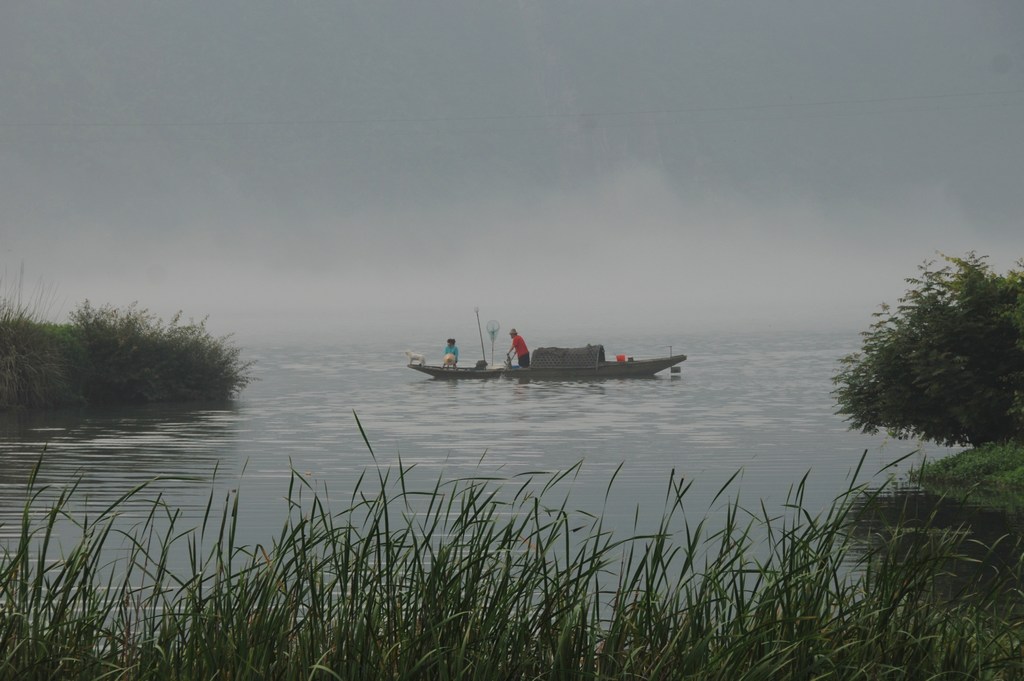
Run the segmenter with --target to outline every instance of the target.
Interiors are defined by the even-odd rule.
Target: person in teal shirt
[[[459,355],[459,351],[454,338],[449,338],[443,352],[444,362],[445,366],[457,366]],[[448,355],[452,355],[450,363],[449,361]]]

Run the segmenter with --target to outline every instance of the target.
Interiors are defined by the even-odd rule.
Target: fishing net
[[[581,368],[592,368],[605,361],[604,345],[588,345],[578,348],[538,347],[531,354],[531,368],[554,368],[558,369]]]

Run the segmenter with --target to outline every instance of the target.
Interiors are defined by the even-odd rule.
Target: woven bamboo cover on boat
[[[531,368],[553,368],[557,369],[586,368],[594,367],[605,359],[603,345],[589,345],[577,348],[538,347],[531,354]]]

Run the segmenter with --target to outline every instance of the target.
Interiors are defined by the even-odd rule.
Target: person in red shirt
[[[517,332],[515,328],[510,330],[510,335],[512,339],[512,345],[508,353],[515,351],[520,368],[528,368],[530,365],[530,355],[525,341]]]

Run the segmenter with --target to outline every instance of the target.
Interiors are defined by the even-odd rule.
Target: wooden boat
[[[465,379],[483,379],[505,377],[523,380],[543,379],[570,380],[601,378],[626,378],[651,377],[659,372],[679,364],[686,360],[686,355],[679,354],[666,357],[634,360],[620,355],[613,361],[606,361],[603,345],[589,345],[581,348],[537,348],[532,355],[531,367],[525,368],[511,366],[507,361],[504,367],[461,368],[447,368],[440,366],[411,364],[407,366],[438,379],[452,380]]]

